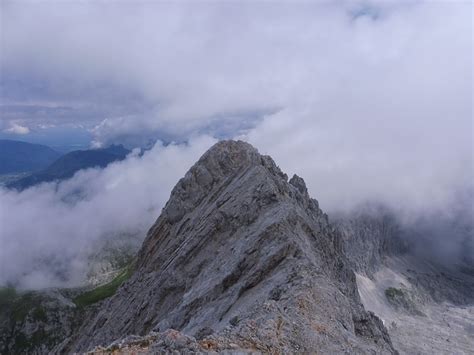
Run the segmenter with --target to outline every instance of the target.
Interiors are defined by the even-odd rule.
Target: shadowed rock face
[[[253,147],[244,142],[222,141],[210,149],[176,185],[161,215],[149,232],[139,253],[135,274],[86,321],[78,333],[63,350],[84,351],[132,334],[141,335],[175,329],[187,335],[213,343],[216,350],[241,349],[288,353],[317,350],[322,353],[395,353],[388,335],[379,318],[365,311],[359,299],[354,275],[343,253],[340,236],[328,222],[327,216],[319,209],[317,201],[309,197],[303,180],[295,175],[289,182],[270,157],[260,155]]]
[[[473,240],[472,221],[464,219],[463,210],[455,212],[451,218],[435,215],[426,220],[408,225],[401,222],[393,212],[380,206],[370,205],[359,209],[350,214],[335,218],[335,224],[342,235],[345,255],[349,259],[351,267],[356,271],[358,287],[364,306],[383,320],[395,348],[402,354],[471,354],[474,347],[474,262],[466,255],[472,255],[472,247],[467,244]],[[452,253],[450,246],[455,246],[456,255]],[[440,246],[447,248],[446,253],[442,253]],[[452,255],[448,260],[442,257],[446,255]]]
[[[343,242],[344,255],[349,259],[351,268],[356,272],[371,276],[378,270],[383,263],[384,258],[391,255],[399,255],[407,252],[409,248],[408,241],[401,238],[401,227],[394,214],[380,206],[362,206],[358,209],[348,214],[332,216],[332,223],[340,232]]]

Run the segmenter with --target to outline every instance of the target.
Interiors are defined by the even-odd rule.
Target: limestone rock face
[[[176,185],[161,215],[149,232],[138,255],[136,269],[132,277],[88,319],[62,351],[87,351],[132,335],[166,334],[172,329],[203,344],[212,343],[215,350],[236,350],[288,353],[317,351],[321,353],[395,353],[386,329],[375,315],[365,311],[359,299],[355,276],[344,254],[341,236],[328,222],[327,216],[319,209],[317,201],[309,197],[304,181],[296,175],[289,181],[269,156],[261,156],[250,144],[238,141],[222,141],[211,147]]]
[[[332,223],[338,230],[342,236],[344,253],[349,260],[351,268],[356,272],[371,276],[380,268],[383,263],[385,258],[392,255],[398,255],[406,253],[409,248],[408,241],[401,238],[401,227],[394,214],[380,206],[377,205],[368,207],[366,206],[355,210],[348,214],[336,215],[332,215]]]

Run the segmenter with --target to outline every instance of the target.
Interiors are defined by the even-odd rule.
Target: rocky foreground
[[[134,262],[111,283],[88,292],[62,291],[48,296],[61,306],[55,307],[45,301],[43,313],[31,306],[18,317],[11,306],[0,318],[0,349],[2,353],[164,353],[283,353],[358,354],[469,353],[472,343],[469,334],[474,332],[472,313],[474,282],[470,273],[439,272],[405,255],[410,248],[398,238],[397,224],[388,217],[357,215],[329,222],[316,201],[309,196],[303,179],[295,175],[289,180],[270,157],[260,155],[255,148],[244,142],[222,141],[210,149],[176,185],[162,213],[149,232]],[[456,307],[448,318],[438,307]],[[36,334],[49,335],[48,330],[56,335],[46,343]],[[441,342],[435,334],[448,335]],[[430,325],[430,329],[422,329],[424,324]]]

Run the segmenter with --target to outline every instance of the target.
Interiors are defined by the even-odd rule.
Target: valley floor
[[[373,312],[382,319],[388,330],[394,346],[401,354],[472,354],[474,350],[474,305],[455,305],[448,302],[436,303],[416,289],[407,276],[401,272],[384,266],[370,278],[357,273],[357,281],[360,297],[366,309]],[[390,302],[393,295],[395,299]],[[399,294],[401,299],[396,299]]]

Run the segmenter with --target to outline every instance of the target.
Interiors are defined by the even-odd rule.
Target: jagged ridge
[[[327,353],[366,353],[370,351],[394,353],[388,334],[378,318],[364,310],[359,299],[354,275],[343,253],[341,238],[328,222],[327,216],[320,210],[317,201],[309,197],[303,180],[295,175],[289,182],[270,157],[260,155],[253,147],[244,142],[222,141],[210,149],[177,184],[155,225],[151,228],[138,256],[137,269],[131,278],[85,322],[78,335],[60,350],[84,351],[131,334],[144,335],[152,331],[179,330],[198,339],[212,340],[216,350],[238,348],[274,352],[321,351]]]

